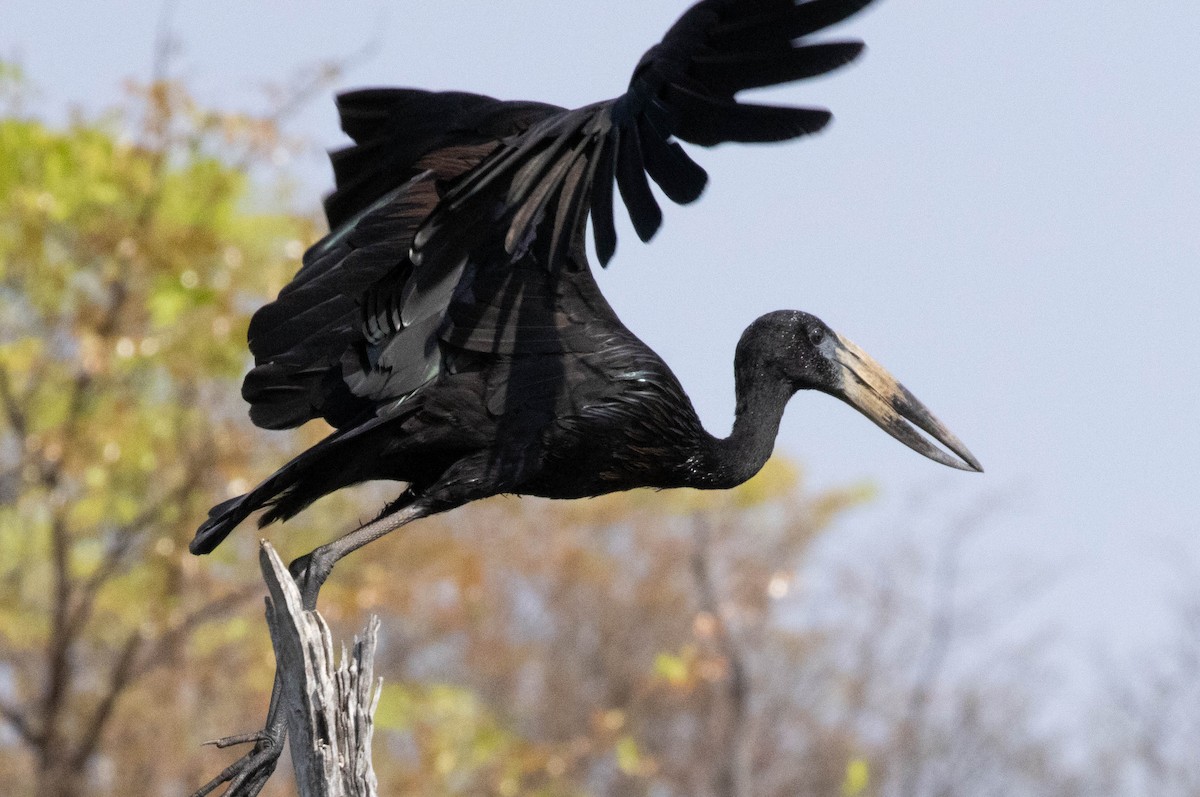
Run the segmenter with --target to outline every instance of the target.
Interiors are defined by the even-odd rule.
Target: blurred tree
[[[21,744],[28,775],[26,793],[50,796],[108,792],[118,766],[122,781],[152,786],[160,778],[178,776],[146,753],[196,744],[178,720],[203,707],[214,686],[237,693],[239,684],[191,683],[157,675],[190,659],[228,671],[257,663],[242,620],[211,625],[258,593],[213,567],[198,568],[185,550],[191,531],[210,503],[245,484],[263,446],[232,399],[243,364],[247,310],[291,273],[315,226],[307,216],[246,212],[248,181],[243,167],[266,160],[283,143],[270,120],[214,113],[199,108],[179,86],[162,80],[133,89],[132,111],[95,120],[77,118],[60,131],[19,113],[19,73],[9,66],[0,71],[9,108],[0,124],[0,585],[0,714]]]
[[[1095,758],[1090,779],[1098,795],[1129,795],[1152,794],[1164,797],[1196,797],[1200,792],[1200,678],[1200,595],[1195,592],[1196,563],[1182,554],[1174,561],[1180,582],[1186,585],[1178,603],[1170,632],[1165,641],[1149,646],[1122,668],[1113,667],[1104,680],[1096,712],[1089,717]]]

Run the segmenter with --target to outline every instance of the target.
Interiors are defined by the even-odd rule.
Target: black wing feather
[[[666,89],[673,104],[680,109],[681,117],[675,133],[680,139],[703,146],[713,146],[724,142],[761,143],[782,141],[817,132],[827,125],[833,116],[828,110],[740,103],[697,93],[684,86],[674,84]]]
[[[616,159],[616,151],[619,145],[620,131],[616,129],[603,143],[596,157],[597,165],[590,197],[594,241],[598,259],[602,265],[607,265],[615,253],[617,241],[613,209],[613,185],[615,177]]]
[[[645,242],[649,241],[661,226],[662,212],[654,197],[647,178],[642,151],[641,138],[636,128],[632,128],[621,138],[616,165],[616,182],[623,200],[629,212],[630,218],[640,239]]]
[[[706,147],[728,142],[775,142],[817,132],[827,124],[832,116],[823,109],[782,107],[741,103],[734,98],[737,92],[822,74],[853,60],[863,49],[859,42],[810,43],[792,40],[839,21],[865,6],[867,0],[706,0],[693,6],[640,61],[625,96],[542,120],[521,135],[505,142],[495,155],[453,187],[418,238],[418,247],[438,232],[454,229],[445,217],[472,207],[507,216],[506,250],[515,257],[523,256],[539,233],[557,242],[574,230],[578,207],[592,216],[599,259],[605,265],[615,251],[616,235],[611,220],[612,189],[603,183],[614,178],[639,238],[649,240],[661,226],[662,215],[647,178],[647,173],[671,200],[685,205],[699,197],[708,177],[682,150],[675,139]],[[560,189],[577,157],[588,161],[587,179],[573,180],[569,191]],[[551,245],[545,266],[554,271],[567,247]],[[546,206],[547,200],[570,205],[570,212],[558,212]],[[502,201],[492,189],[497,185],[506,187]]]
[[[707,173],[690,158],[678,143],[650,133],[650,123],[644,119],[639,125],[639,138],[643,147],[642,154],[646,171],[670,200],[678,204],[688,204],[699,198],[707,184]]]
[[[434,92],[412,89],[371,88],[342,94],[336,99],[343,129],[356,144],[330,154],[337,188],[324,201],[330,228],[335,229],[347,223],[356,212],[423,170],[416,163],[428,153],[454,146],[476,144],[514,134],[548,115],[560,111],[554,106],[532,102],[503,102],[487,96],[460,92]]]
[[[757,12],[724,19],[712,29],[711,39],[715,49],[746,50],[767,46],[788,46],[791,41],[837,24],[866,7],[872,0],[812,0],[800,3],[783,0]]]
[[[825,74],[855,59],[864,50],[861,42],[831,42],[777,51],[723,52],[699,56],[693,59],[692,76],[715,92],[731,96],[743,90],[775,85]]]
[[[553,227],[554,231],[550,246],[551,262],[566,262],[570,248],[582,240],[582,226],[586,219],[586,196],[581,188],[586,180],[592,179],[598,162],[594,159],[589,163],[583,159],[575,159],[561,189],[564,200],[558,203],[558,213]]]

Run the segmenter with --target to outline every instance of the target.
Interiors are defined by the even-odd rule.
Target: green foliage
[[[504,725],[473,691],[448,684],[385,684],[375,719],[377,727],[413,753],[381,767],[390,787],[382,793],[423,793],[445,795],[495,794],[500,796],[522,794],[565,795],[581,794],[564,776],[565,767],[555,761],[553,751],[540,748]]]

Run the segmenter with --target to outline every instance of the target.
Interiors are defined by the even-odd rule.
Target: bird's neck
[[[793,392],[785,383],[766,380],[752,381],[747,384],[739,380],[734,424],[730,436],[723,439],[711,438],[705,454],[706,466],[702,469],[706,474],[701,487],[711,489],[724,489],[739,485],[757,474],[771,456],[785,407]]]

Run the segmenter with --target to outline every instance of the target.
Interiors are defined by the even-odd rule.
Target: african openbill
[[[396,480],[408,486],[377,519],[301,558],[292,567],[309,609],[337,559],[413,520],[503,492],[570,499],[639,487],[729,488],[755,475],[770,455],[785,405],[799,389],[817,389],[847,401],[892,435],[929,458],[956,468],[981,469],[967,449],[876,361],[810,314],[784,310],[758,318],[742,335],[735,356],[737,411],[731,436],[718,440],[704,430],[688,398],[666,364],[621,323],[598,289],[587,261],[584,232],[590,217],[597,255],[605,265],[614,253],[613,188],[616,184],[639,238],[649,241],[662,221],[650,179],[676,204],[697,200],[708,178],[679,145],[782,141],[817,132],[832,118],[826,110],[746,104],[734,100],[738,92],[821,74],[854,60],[863,45],[852,41],[812,43],[807,37],[856,13],[871,0],[704,0],[693,6],[639,62],[625,95],[575,110],[455,92],[371,88],[338,97],[342,126],[355,145],[331,154],[337,187],[324,203],[331,232],[308,251],[294,280],[250,322],[249,341],[256,364],[242,387],[256,425],[283,430],[322,417],[337,430],[246,494],[215,506],[190,546],[193,553],[208,553],[253,512],[266,508],[259,525],[290,518],[325,494],[367,480]],[[274,765],[283,729],[273,717],[254,751],[207,788],[229,779],[252,792]],[[953,456],[919,435],[913,424],[944,444]]]

